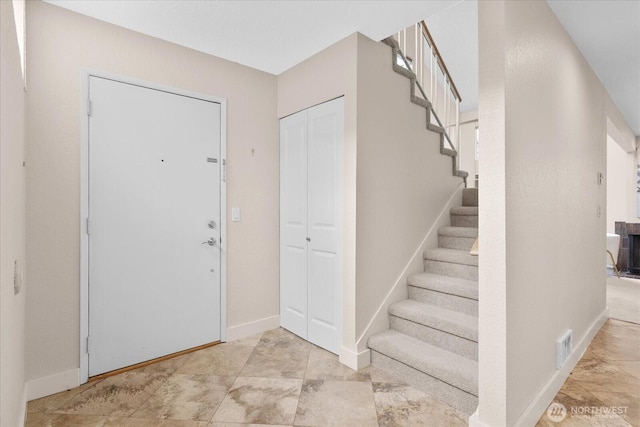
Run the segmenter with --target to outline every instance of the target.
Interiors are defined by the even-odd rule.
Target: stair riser
[[[477,207],[478,205],[478,190],[476,189],[464,189],[463,192],[463,200],[462,206]]]
[[[439,400],[469,415],[475,411],[478,403],[478,398],[472,394],[459,389],[437,379],[402,363],[392,359],[372,349],[371,354],[371,364],[376,367],[398,378],[404,382],[433,396]]]
[[[463,338],[423,325],[391,315],[390,318],[390,328],[397,331],[443,349],[467,358],[477,361],[478,355],[478,346],[476,342]]]
[[[464,227],[478,227],[478,215],[454,215],[450,215],[451,221],[451,226]]]
[[[478,267],[476,266],[465,265],[432,260],[428,260],[424,260],[424,269],[429,272],[448,276],[457,277],[464,279],[478,281]]]
[[[475,238],[460,237],[450,236],[446,236],[438,235],[438,247],[443,248],[469,251],[472,247],[474,242],[475,242]]]
[[[423,303],[438,306],[443,308],[478,317],[478,301],[472,299],[421,288],[408,285],[409,299],[411,299]]]

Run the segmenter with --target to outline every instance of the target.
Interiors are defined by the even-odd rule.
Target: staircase
[[[424,251],[424,272],[408,277],[408,299],[389,306],[390,330],[369,337],[368,345],[371,350],[371,361],[373,365],[432,395],[442,401],[468,414],[474,413],[478,400],[478,257],[468,254],[478,234],[478,189],[464,189],[462,206],[450,208],[451,226],[441,227],[438,231],[438,248]]]

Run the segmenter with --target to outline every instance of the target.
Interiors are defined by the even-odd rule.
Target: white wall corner
[[[233,341],[270,330],[275,329],[280,327],[280,316],[276,315],[258,320],[227,328],[227,342]]]
[[[368,348],[362,351],[358,352],[345,347],[341,345],[339,357],[339,362],[343,364],[356,371],[364,368],[370,365],[371,360],[370,355],[370,351]]]
[[[28,381],[26,384],[26,400],[29,401],[71,389],[80,386],[80,368],[75,368],[65,371]]]
[[[554,372],[549,380],[539,392],[516,422],[515,427],[536,425],[539,420],[552,402],[572,371],[583,356],[593,339],[601,328],[609,318],[609,310],[607,307],[596,319],[591,325],[584,336],[575,346],[571,354],[561,369]],[[471,424],[471,417],[469,426],[476,426],[480,427],[484,424]]]

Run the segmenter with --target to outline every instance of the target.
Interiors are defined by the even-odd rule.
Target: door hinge
[[[89,226],[90,224],[89,217],[87,217],[86,220],[86,234],[88,235],[90,234],[90,230]]]
[[[222,181],[225,182],[226,182],[226,159],[222,159]]]
[[[87,336],[86,339],[86,353],[88,354],[90,349],[89,338],[89,336]]]
[[[92,103],[90,99],[87,99],[87,115],[90,116],[91,116],[92,110]]]

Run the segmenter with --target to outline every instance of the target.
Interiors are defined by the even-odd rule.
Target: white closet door
[[[308,159],[307,163],[308,191],[308,341],[337,354],[341,345],[342,329],[342,270],[343,168],[343,97],[308,110]]]
[[[307,112],[303,111],[281,120],[280,125],[280,166],[281,170],[280,187],[280,230],[281,234],[280,267],[281,280],[280,299],[281,325],[292,332],[301,337],[307,339],[307,188]]]
[[[344,108],[343,98],[340,98],[281,119],[281,325],[296,334],[334,353],[338,353],[342,337],[342,212]]]

